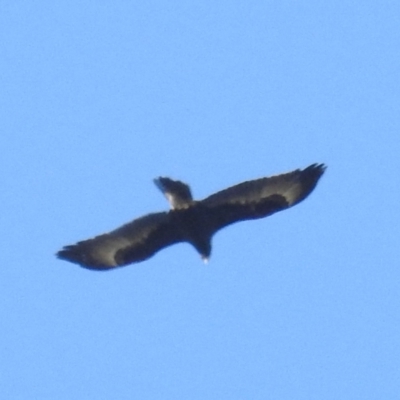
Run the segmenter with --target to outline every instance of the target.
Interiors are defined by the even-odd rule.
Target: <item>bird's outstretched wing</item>
[[[190,189],[188,185],[180,181],[175,180],[165,177],[160,177],[153,180],[156,185],[166,197],[172,209],[182,208],[186,208],[192,201],[192,195]]]
[[[305,199],[313,190],[326,168],[323,164],[313,164],[303,170],[296,170],[288,173],[251,181],[247,181],[218,192],[202,200],[201,204],[208,209],[210,229],[214,232],[230,224],[240,221],[265,217],[294,205]]]
[[[185,240],[175,227],[170,214],[162,212],[150,214],[135,220],[111,232],[72,245],[66,246],[57,253],[57,257],[80,265],[85,268],[99,270],[106,270],[136,262],[142,261],[150,257],[163,248]]]

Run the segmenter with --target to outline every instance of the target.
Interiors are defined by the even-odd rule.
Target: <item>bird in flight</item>
[[[197,251],[206,263],[211,255],[211,239],[217,231],[235,222],[263,218],[293,206],[305,199],[314,189],[327,167],[323,164],[313,164],[302,170],[298,169],[288,173],[244,182],[218,192],[202,200],[193,200],[190,188],[187,184],[163,176],[153,180],[170,203],[171,211],[153,213],[143,216],[112,231],[72,245],[67,245],[56,254],[58,258],[78,264],[85,268],[95,270],[107,270],[146,260],[165,247],[182,242],[189,242]]]

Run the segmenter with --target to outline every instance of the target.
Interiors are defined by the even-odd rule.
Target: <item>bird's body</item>
[[[179,242],[187,242],[193,245],[205,261],[210,257],[212,236],[221,228],[239,221],[262,218],[292,206],[305,199],[313,190],[326,168],[323,164],[314,164],[303,170],[297,170],[284,174],[241,183],[216,193],[200,201],[193,201],[189,186],[181,182],[161,177],[155,180],[156,185],[164,194],[170,203],[172,209],[168,212],[152,213],[137,219],[111,232],[65,247],[57,253],[58,257],[78,264],[89,269],[106,270],[145,260],[163,248]]]

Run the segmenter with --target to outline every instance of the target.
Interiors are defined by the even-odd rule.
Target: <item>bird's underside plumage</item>
[[[179,181],[161,177],[155,180],[157,187],[164,193],[171,205],[171,210],[167,212],[152,213],[137,219],[111,232],[67,246],[56,254],[60,258],[75,263],[89,269],[106,270],[145,260],[163,248],[179,242],[187,242],[193,245],[205,261],[211,255],[211,238],[221,228],[239,221],[262,218],[290,207],[302,201],[312,192],[326,168],[323,164],[313,164],[303,170],[299,169],[288,173],[241,183],[216,193],[200,201],[193,201],[189,186]]]

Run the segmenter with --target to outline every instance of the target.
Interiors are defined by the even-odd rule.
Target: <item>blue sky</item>
[[[142,2],[113,1],[5,2],[0,6],[0,147],[1,217],[0,386],[5,399],[326,399],[397,399],[399,394],[400,360],[399,172],[400,168],[400,4],[394,1],[334,2],[255,1],[247,2],[164,2],[158,0]],[[194,249],[185,244],[166,249],[148,261],[106,273],[96,273],[56,259],[53,254],[64,245],[102,233],[149,212],[168,209],[168,205],[151,180],[164,175],[187,182],[198,199],[238,182],[304,167],[315,162],[326,162],[328,169],[314,193],[302,204],[266,219],[234,225],[215,236],[212,260],[205,267]]]

